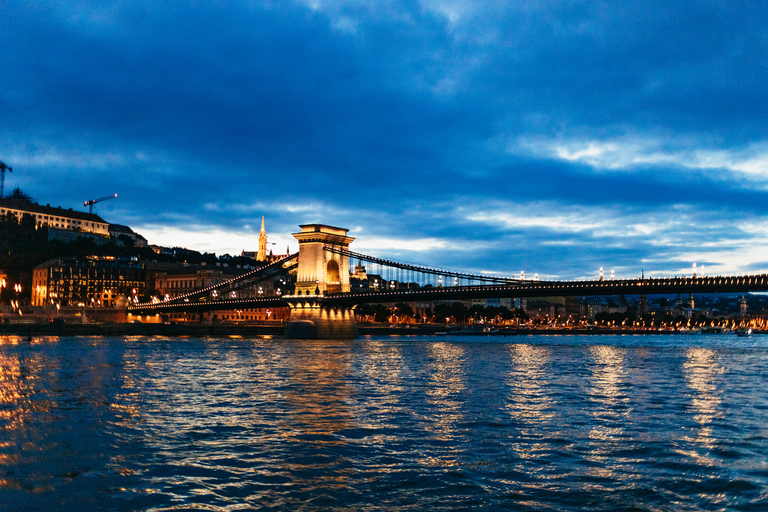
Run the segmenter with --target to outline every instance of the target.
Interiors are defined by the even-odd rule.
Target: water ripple
[[[294,510],[765,510],[768,506],[768,410],[766,342],[722,337],[598,337],[549,338],[533,336],[502,341],[471,338],[367,338],[353,342],[123,337],[44,338],[31,343],[0,342],[0,500],[3,510]]]

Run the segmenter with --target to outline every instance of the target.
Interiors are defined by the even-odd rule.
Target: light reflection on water
[[[523,510],[676,510],[760,508],[768,495],[768,439],[767,348],[753,339],[740,348],[731,338],[685,336],[685,340],[634,337],[489,339],[485,338],[366,338],[355,341],[286,341],[277,339],[187,338],[0,338],[0,508],[4,510],[139,510],[268,508],[306,510],[518,509]]]
[[[427,430],[443,440],[450,440],[456,435],[455,428],[463,420],[462,409],[462,393],[465,389],[464,362],[464,356],[465,346],[447,343],[432,343],[427,346],[429,357],[427,361],[427,378],[425,382],[426,404],[431,406],[427,413]]]
[[[691,348],[686,351],[686,360],[683,367],[686,383],[690,390],[690,403],[695,415],[693,419],[697,425],[692,427],[693,435],[689,436],[694,445],[699,445],[705,450],[692,450],[688,453],[702,464],[711,465],[717,463],[708,455],[717,443],[712,423],[717,419],[722,418],[722,413],[717,409],[721,402],[718,391],[718,383],[725,370],[717,362],[717,353],[711,349]]]
[[[619,439],[622,433],[624,425],[629,421],[629,398],[621,391],[626,378],[623,366],[625,349],[608,346],[591,346],[589,350],[593,359],[590,397],[597,407],[593,412],[593,422],[594,426],[590,433],[590,439],[600,440]]]
[[[522,424],[535,431],[543,423],[553,417],[554,413],[552,409],[551,396],[548,390],[550,384],[547,379],[547,364],[550,353],[550,348],[524,344],[509,345],[512,362],[510,370],[506,377],[507,384],[510,390],[507,408],[510,415]]]
[[[606,345],[588,347],[592,359],[590,399],[592,403],[591,420],[592,427],[588,434],[590,441],[588,453],[585,458],[590,462],[586,474],[595,480],[584,487],[593,491],[606,490],[605,481],[616,482],[635,477],[633,465],[633,461],[625,457],[616,457],[615,454],[624,442],[624,426],[633,424],[630,415],[631,402],[623,390],[627,378],[624,368],[625,349]]]

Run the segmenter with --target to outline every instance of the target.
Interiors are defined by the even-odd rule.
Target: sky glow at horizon
[[[293,236],[300,224],[323,223],[350,229],[355,251],[412,263],[466,271],[565,279],[595,278],[600,267],[619,278],[690,273],[694,261],[711,275],[768,272],[768,58],[768,10],[759,4],[667,2],[584,3],[426,0],[379,3],[347,1],[181,2],[24,2],[13,0],[0,3],[3,84],[0,88],[0,159],[15,169],[6,176],[6,191],[17,186],[41,203],[84,210],[83,201],[118,193],[118,199],[97,204],[93,210],[109,222],[127,224],[154,244],[230,254],[256,250],[262,214],[274,252],[298,248]]]

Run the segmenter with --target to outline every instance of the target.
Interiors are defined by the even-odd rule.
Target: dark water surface
[[[768,337],[670,336],[364,338],[354,341],[291,341],[267,339],[120,337],[0,338],[0,510],[399,510],[768,510]]]

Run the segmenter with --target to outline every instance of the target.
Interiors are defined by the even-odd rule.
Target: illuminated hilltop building
[[[64,230],[78,231],[105,236],[109,236],[109,223],[104,220],[96,214],[75,211],[71,208],[66,209],[6,198],[0,198],[0,215],[15,215],[20,221],[24,214],[29,214],[35,221],[35,225]]]
[[[53,238],[68,242],[75,240],[79,236],[85,235],[98,242],[105,243],[110,238],[117,240],[129,238],[137,248],[147,246],[147,240],[141,235],[135,232],[128,226],[116,224],[111,224],[95,214],[77,211],[70,208],[52,207],[48,205],[40,205],[36,203],[7,198],[0,198],[0,215],[13,215],[20,221],[25,214],[30,215],[38,227],[49,227],[49,238]],[[90,235],[99,235],[94,238]]]

